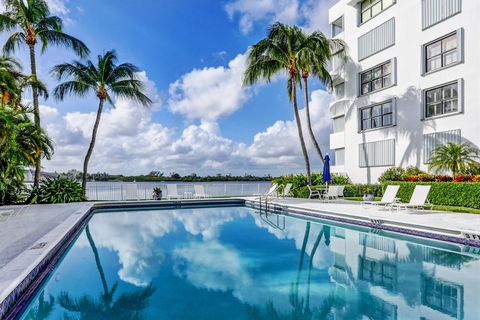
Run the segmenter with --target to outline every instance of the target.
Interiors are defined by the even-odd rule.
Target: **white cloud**
[[[178,80],[170,85],[170,94],[169,107],[172,112],[181,114],[188,119],[199,119],[209,121],[215,121],[219,118],[231,114],[237,110],[247,101],[250,96],[248,90],[242,87],[243,77],[245,69],[245,55],[239,55],[229,62],[227,67],[223,67],[196,69],[184,75]]]
[[[269,24],[276,21],[289,24],[297,24],[302,26],[309,30],[320,30],[327,33],[328,29],[328,10],[337,0],[231,0],[226,4],[225,8],[230,18],[234,19],[238,17],[240,29],[245,34],[250,32],[257,23]]]
[[[46,0],[47,5],[49,6],[50,12],[53,15],[57,15],[62,17],[63,18],[68,20],[68,18],[70,11],[67,6],[67,4],[68,0]],[[6,11],[5,10],[5,5],[3,0],[0,0],[0,12]]]
[[[116,102],[116,108],[105,109],[100,125],[97,142],[90,164],[90,172],[106,171],[112,173],[135,174],[143,174],[152,170],[159,170],[167,173],[174,171],[183,174],[193,173],[206,174],[226,173],[241,174],[247,172],[255,174],[280,174],[304,170],[304,166],[295,121],[278,121],[256,135],[251,144],[241,143],[224,137],[216,121],[203,121],[199,124],[191,124],[180,132],[162,125],[154,120],[155,113],[158,109],[160,104],[157,93],[144,72],[142,76],[149,85],[150,96],[156,97],[156,106],[148,110],[130,101],[121,99]],[[47,170],[65,171],[73,168],[80,169],[91,136],[91,132],[95,117],[95,112],[85,113],[75,111],[62,116],[56,108],[41,106],[43,124],[55,142],[55,154],[53,160],[42,162]],[[330,121],[327,115],[330,95],[324,91],[319,90],[312,93],[311,106],[311,114],[315,132],[324,150],[328,150],[328,140],[330,128]],[[319,164],[304,126],[304,132],[313,164]],[[305,112],[301,110],[302,123],[306,125]]]

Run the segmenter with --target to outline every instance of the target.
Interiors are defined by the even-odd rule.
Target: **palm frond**
[[[72,48],[75,53],[79,56],[83,58],[88,56],[90,52],[88,48],[83,42],[78,39],[63,32],[58,30],[53,30],[45,29],[43,30],[38,30],[37,34],[40,39],[42,43],[42,52],[44,52],[50,43],[67,48]]]

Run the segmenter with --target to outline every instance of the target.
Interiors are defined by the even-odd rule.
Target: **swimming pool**
[[[105,212],[97,211],[27,308],[21,319],[423,319],[479,319],[480,303],[477,292],[480,285],[480,257],[467,247],[421,239],[408,238],[399,235],[374,232],[368,229],[271,214],[267,216],[247,207],[215,207],[178,209]]]

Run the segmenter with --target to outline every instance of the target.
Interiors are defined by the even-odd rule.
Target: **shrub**
[[[31,199],[31,203],[52,203],[54,204],[87,201],[83,193],[81,185],[76,181],[65,178],[57,178],[55,179],[46,179],[42,181],[40,187],[32,189]]]
[[[309,191],[307,185],[307,180],[306,175],[302,174],[291,174],[274,179],[272,183],[277,183],[282,185],[286,185],[288,183],[292,183],[292,187],[291,191],[294,197],[301,198],[308,198],[310,192]],[[345,185],[352,184],[348,176],[332,174],[332,184],[337,185]],[[321,173],[313,173],[312,176],[312,185],[315,187],[324,186],[325,184]]]
[[[351,184],[345,186],[344,195],[346,197],[363,197],[363,195],[367,193],[375,195],[377,197],[382,195],[382,186],[379,184]]]
[[[398,167],[388,168],[379,178],[378,180],[381,184],[382,183],[389,181],[400,181],[402,176],[405,172],[406,171],[402,168]]]
[[[476,182],[414,182],[416,183],[408,182],[388,182],[382,185],[384,186],[389,185],[401,185],[397,196],[404,202],[408,202],[410,199],[416,185],[432,185],[431,190],[428,198],[431,203],[436,205],[455,206],[460,206],[480,209],[480,183]]]

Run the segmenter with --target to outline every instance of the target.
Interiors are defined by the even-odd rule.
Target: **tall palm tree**
[[[26,44],[29,50],[30,58],[32,80],[31,85],[33,95],[34,121],[37,126],[40,127],[39,94],[37,84],[37,77],[36,58],[35,47],[39,41],[41,44],[42,53],[46,51],[47,47],[51,44],[73,49],[75,53],[82,57],[88,56],[89,50],[85,44],[79,40],[67,34],[62,31],[63,27],[62,20],[56,16],[51,16],[49,8],[45,0],[4,0],[6,11],[0,14],[0,32],[13,32],[7,40],[3,48],[4,53],[11,53],[22,44]],[[34,185],[38,186],[40,181],[41,159],[37,159],[36,166]]]
[[[303,134],[297,99],[297,85],[301,85],[299,64],[299,56],[301,55],[302,45],[301,41],[303,31],[298,27],[285,25],[276,21],[269,29],[267,37],[251,47],[248,53],[247,60],[247,67],[244,77],[244,86],[252,85],[261,80],[265,80],[269,83],[272,77],[282,72],[286,72],[288,76],[287,89],[289,98],[292,103],[301,147],[305,162],[308,184],[311,185],[311,177],[310,162]]]
[[[96,120],[94,125],[90,144],[84,161],[82,183],[84,195],[86,191],[88,164],[94,148],[98,129],[105,101],[114,107],[114,96],[132,100],[144,106],[150,106],[153,102],[145,93],[144,84],[139,80],[137,74],[140,70],[132,64],[128,63],[117,64],[117,56],[114,50],[106,52],[104,55],[99,55],[96,64],[89,60],[85,63],[78,61],[58,65],[54,67],[52,71],[59,81],[66,80],[54,89],[54,94],[57,99],[62,100],[68,95],[75,95],[83,97],[90,93],[95,94],[99,102]]]
[[[327,64],[332,58],[334,54],[344,53],[346,46],[343,41],[334,39],[328,39],[323,33],[316,31],[309,35],[302,33],[300,34],[301,48],[299,51],[299,57],[298,62],[301,72],[301,76],[303,80],[305,105],[307,121],[307,127],[314,146],[320,158],[322,163],[324,163],[324,157],[319,144],[316,138],[312,128],[310,112],[308,78],[312,75],[319,79],[326,86],[331,87],[332,83],[332,79],[327,69]]]
[[[438,171],[449,171],[452,173],[454,180],[458,173],[462,173],[479,166],[479,162],[478,161],[480,152],[479,149],[468,143],[455,144],[453,143],[449,143],[440,146],[434,150],[429,161],[429,168]]]

